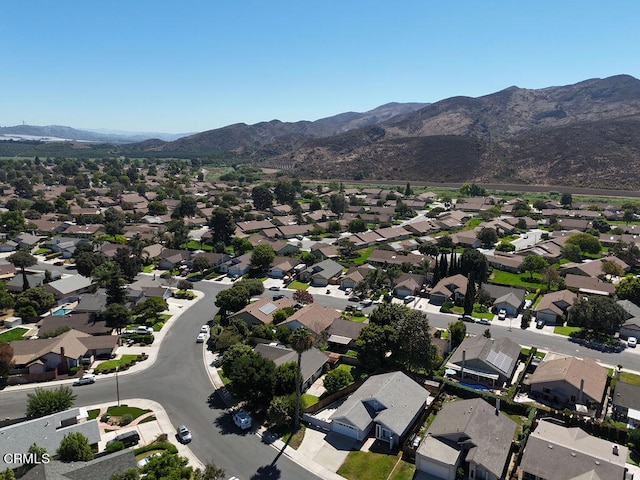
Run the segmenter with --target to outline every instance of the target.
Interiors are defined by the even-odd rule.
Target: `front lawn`
[[[96,373],[100,373],[111,370],[115,370],[117,366],[121,369],[128,366],[138,359],[138,355],[131,354],[129,355],[124,355],[119,359],[110,360],[103,362],[96,367],[95,370]]]
[[[554,333],[557,334],[565,336],[569,336],[573,333],[578,332],[582,329],[580,327],[560,326],[555,326],[554,329]]]
[[[389,476],[398,462],[399,457],[395,455],[358,451],[351,451],[337,472],[340,475],[350,480],[357,480],[361,479],[374,480],[381,480],[406,478],[410,479],[413,476],[403,477]]]
[[[297,450],[303,441],[306,429],[305,425],[301,424],[299,430],[293,435],[290,430],[282,435],[281,440],[291,448]]]
[[[295,281],[290,283],[287,287],[288,289],[297,290],[306,290],[309,288],[309,284],[304,283],[297,281]]]
[[[360,250],[356,253],[358,253],[358,257],[354,258],[351,263],[352,263],[357,266],[359,266],[364,265],[371,254],[374,250],[375,249],[375,245]]]
[[[16,340],[23,340],[23,335],[29,330],[25,328],[17,327],[0,334],[0,343],[5,342],[7,343]]]
[[[130,407],[124,404],[119,406],[114,406],[108,407],[107,413],[112,416],[116,416],[121,417],[127,414],[131,415],[135,419],[144,414],[153,411],[148,409],[143,409],[136,407]]]

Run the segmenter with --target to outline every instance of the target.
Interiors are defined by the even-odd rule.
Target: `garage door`
[[[434,461],[419,454],[416,459],[416,469],[426,473],[440,479],[448,480],[449,476],[449,471],[450,467]]]
[[[345,424],[334,420],[332,423],[332,430],[337,433],[339,433],[350,438],[358,439],[358,433],[359,433],[358,429],[350,425]]]

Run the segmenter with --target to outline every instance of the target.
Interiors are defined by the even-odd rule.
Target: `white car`
[[[180,425],[177,430],[177,436],[179,441],[184,444],[189,443],[192,439],[192,435],[188,428],[184,425]]]
[[[505,320],[507,315],[507,313],[505,309],[500,309],[498,313],[498,319],[501,320]]]
[[[205,334],[209,332],[209,326],[207,325],[202,325],[200,329],[200,333],[205,333]]]
[[[632,348],[635,348],[637,345],[637,338],[635,337],[628,337],[627,341],[627,345]]]
[[[268,288],[270,289],[268,290],[273,291],[280,291],[280,287],[278,286],[272,286]]]
[[[91,384],[95,383],[95,375],[91,374],[88,374],[74,381],[73,384],[75,386],[79,386],[84,385]]]
[[[206,333],[199,333],[196,339],[196,343],[204,343],[206,339]]]

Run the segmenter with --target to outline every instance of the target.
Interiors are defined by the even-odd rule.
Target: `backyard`
[[[17,340],[22,340],[25,333],[28,332],[28,329],[19,327],[16,327],[0,334],[0,343],[9,342]]]

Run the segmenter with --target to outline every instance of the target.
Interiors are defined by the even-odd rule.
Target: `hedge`
[[[157,442],[159,443],[154,443],[138,448],[134,449],[134,455],[136,455],[150,451],[157,450],[165,450],[169,453],[174,454],[178,453],[177,447],[169,442]]]

